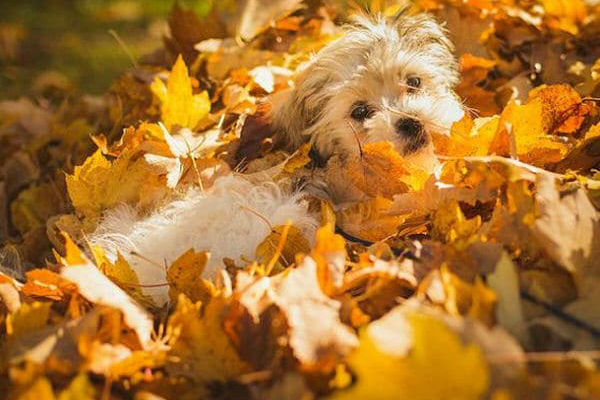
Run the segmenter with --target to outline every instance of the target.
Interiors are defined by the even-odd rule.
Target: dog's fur
[[[362,144],[380,141],[391,141],[402,155],[409,156],[421,152],[429,143],[428,131],[446,131],[463,113],[462,107],[452,89],[458,83],[458,73],[452,45],[441,26],[425,13],[415,16],[400,16],[393,24],[383,18],[358,18],[344,37],[328,45],[317,54],[298,77],[294,88],[279,95],[273,103],[273,123],[281,141],[291,149],[310,140],[321,159],[359,153],[358,139]],[[425,128],[420,135],[410,137],[397,131],[395,127],[398,120],[412,117],[421,122]],[[358,102],[366,102],[372,109],[370,116],[361,123],[350,118],[352,107]],[[412,92],[406,83],[410,77],[419,77],[422,85]]]
[[[400,153],[408,157],[433,156],[429,136],[432,131],[447,132],[452,122],[460,118],[463,109],[452,90],[458,78],[456,61],[452,53],[452,46],[443,29],[430,17],[425,15],[411,16],[402,15],[393,22],[382,19],[358,18],[343,37],[325,47],[301,71],[294,87],[273,97],[271,119],[279,141],[289,150],[295,150],[300,144],[310,141],[313,149],[312,154],[321,168],[326,168],[331,158],[342,160],[360,151],[360,144],[385,140],[393,142]],[[286,193],[273,182],[254,184],[236,174],[218,180],[208,194],[191,190],[184,200],[172,202],[148,216],[139,217],[133,208],[123,206],[108,212],[90,241],[102,246],[113,261],[120,251],[138,274],[142,285],[165,281],[165,267],[190,248],[211,251],[212,257],[204,276],[210,277],[222,263],[222,257],[228,257],[242,265],[245,258],[252,259],[257,246],[269,233],[269,227],[249,210],[266,217],[273,226],[290,221],[304,232],[307,239],[311,240],[318,223],[317,218],[309,214],[307,205],[300,193]],[[418,122],[423,128],[411,136],[398,127],[398,121],[407,119]],[[363,102],[369,106],[369,116],[360,121],[351,117],[357,102]],[[165,300],[167,291],[163,288],[153,293],[158,302]],[[420,87],[411,89],[407,83],[410,77],[420,78]]]

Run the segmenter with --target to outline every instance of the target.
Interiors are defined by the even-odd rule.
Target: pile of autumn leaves
[[[600,328],[600,266],[600,177],[594,168],[600,160],[600,109],[595,98],[600,82],[599,62],[573,61],[572,78],[581,83],[544,85],[522,94],[536,78],[521,74],[527,67],[495,52],[503,39],[503,52],[517,55],[523,43],[562,43],[560,50],[570,54],[569,40],[599,14],[564,3],[543,1],[548,12],[538,22],[534,9],[521,9],[511,4],[418,2],[417,6],[442,15],[487,22],[484,38],[471,45],[474,53],[487,49],[490,58],[463,53],[461,95],[486,117],[467,116],[453,126],[449,136],[433,136],[439,163],[433,175],[412,167],[386,143],[365,144],[360,162],[348,164],[347,181],[372,199],[336,211],[328,201],[311,200],[323,217],[313,248],[294,225],[275,226],[245,267],[228,262],[212,281],[201,278],[208,254],[192,248],[166,268],[167,281],[144,286],[123,256],[111,263],[101,248],[87,245],[86,234],[94,230],[104,211],[125,202],[144,212],[193,184],[209,191],[213,181],[237,166],[234,155],[247,140],[241,136],[245,119],[256,112],[259,99],[286,87],[295,65],[339,33],[327,15],[333,8],[312,9],[280,18],[257,36],[258,45],[208,39],[197,45],[192,63],[179,56],[169,70],[143,66],[115,83],[102,112],[55,110],[48,129],[22,146],[38,156],[54,135],[75,155],[85,154],[89,115],[104,118],[105,133],[92,135],[97,150],[73,167],[70,159],[50,153],[46,159],[68,171],[63,186],[55,184],[57,173],[21,192],[11,205],[11,219],[24,239],[42,225],[55,250],[45,267],[0,276],[3,336],[1,384],[10,399],[154,399],[245,398],[268,399],[350,398],[475,399],[487,395],[494,399],[545,398],[567,395],[590,399],[600,397],[600,379],[593,353],[531,353],[540,350],[597,350],[598,338],[588,327]],[[248,171],[276,167],[275,180],[282,181],[309,163],[307,146],[292,155],[271,151],[268,140],[255,148],[261,157],[247,164]],[[27,126],[25,113],[40,112],[32,103],[21,103],[3,129]],[[42,201],[56,186],[67,194],[72,208]],[[334,232],[334,226],[375,244],[369,247],[348,242]],[[169,305],[156,304],[147,292],[158,287],[169,291]],[[522,299],[522,293],[570,316],[570,321]],[[271,34],[285,37],[286,51],[265,49]]]

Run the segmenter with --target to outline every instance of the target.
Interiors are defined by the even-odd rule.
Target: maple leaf
[[[199,301],[207,302],[218,293],[218,289],[209,281],[202,278],[202,275],[210,256],[207,252],[202,252],[196,253],[192,248],[175,260],[167,270],[167,280],[169,284],[169,296],[174,303],[183,294],[191,301],[195,303]]]
[[[137,274],[129,264],[127,260],[118,251],[115,263],[111,263],[105,255],[102,249],[97,246],[93,246],[92,251],[96,265],[101,272],[138,302],[148,308],[153,308],[155,305],[151,297],[144,294],[138,278]]]
[[[487,389],[489,381],[489,371],[480,349],[472,344],[464,346],[459,337],[455,334],[442,322],[430,316],[422,314],[412,314],[407,317],[409,328],[412,332],[412,344],[410,353],[403,357],[385,350],[389,345],[379,345],[367,331],[361,332],[361,341],[358,350],[349,357],[348,361],[357,378],[357,382],[346,390],[337,392],[330,398],[335,400],[365,398],[380,400],[387,399],[410,398],[415,400],[446,399],[460,400],[479,399]]]
[[[391,237],[398,233],[404,226],[403,224],[408,221],[411,213],[397,213],[389,212],[394,201],[381,197],[377,197],[364,202],[358,203],[340,210],[336,215],[339,225],[345,232],[362,239],[375,242]],[[412,226],[416,229],[412,233],[417,233],[418,227]]]
[[[451,128],[449,135],[433,133],[432,138],[434,145],[436,154],[440,155],[457,157],[478,156],[487,155],[492,141],[498,129],[499,118],[497,116],[485,118],[478,118],[474,120],[466,114],[462,119],[454,123]]]
[[[91,383],[86,373],[83,373],[78,375],[69,383],[68,387],[61,391],[58,396],[57,400],[93,400],[97,397],[95,387]]]
[[[348,164],[348,179],[361,191],[372,197],[380,196],[388,198],[392,198],[396,194],[403,193],[411,189],[420,189],[429,174],[423,170],[410,164],[397,153],[391,142],[377,142],[364,145],[360,156],[354,157]]]
[[[241,374],[250,371],[250,367],[240,358],[222,327],[223,318],[227,310],[228,300],[222,297],[213,297],[203,309],[200,302],[194,303],[181,294],[178,299],[176,309],[169,319],[167,329],[174,337],[174,342],[168,354],[172,360],[175,356],[178,361],[168,363],[167,368],[173,374],[187,377],[199,382],[224,381],[235,378]]]
[[[112,307],[122,312],[126,324],[136,332],[139,342],[144,348],[149,346],[151,342],[151,335],[153,331],[153,324],[151,315],[99,270],[72,241],[69,236],[65,234],[66,246],[66,254],[64,258],[60,256],[60,260],[64,266],[61,271],[62,277],[77,285],[80,294],[90,302]]]
[[[22,304],[18,310],[6,316],[6,333],[10,336],[18,337],[20,336],[40,329],[46,325],[49,319],[51,303],[47,302],[35,302],[31,304]]]
[[[276,273],[281,271],[294,263],[296,254],[307,253],[310,251],[310,245],[301,230],[290,224],[273,227],[272,232],[256,247],[255,257],[256,261],[266,266],[266,273]]]
[[[542,166],[560,161],[568,151],[568,145],[557,138],[548,134],[546,129],[543,110],[543,103],[539,97],[520,106],[512,100],[503,111],[498,122],[498,130],[490,148],[490,152],[506,156],[518,156],[521,161]]]
[[[200,120],[207,116],[210,111],[210,102],[207,91],[194,95],[193,90],[192,82],[188,74],[188,69],[180,54],[170,73],[166,86],[157,76],[151,86],[151,89],[161,103],[161,118],[166,127],[170,130],[175,126],[186,127],[193,129],[196,127]]]
[[[40,376],[22,387],[12,388],[9,394],[9,398],[17,400],[56,400],[50,380],[46,377]]]
[[[66,176],[67,189],[72,202],[77,211],[86,218],[85,224],[89,230],[94,227],[102,211],[121,203],[134,203],[149,204],[161,197],[165,194],[164,178],[160,176],[160,171],[146,162],[143,158],[135,159],[132,154],[124,154],[112,163],[102,155],[100,149],[85,161],[83,165],[76,167],[73,174]]]

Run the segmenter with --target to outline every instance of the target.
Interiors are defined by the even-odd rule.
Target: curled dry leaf
[[[126,293],[116,285],[95,266],[91,262],[71,240],[67,235],[65,239],[68,243],[66,254],[62,261],[64,265],[61,271],[61,276],[76,285],[80,294],[89,301],[95,304],[112,307],[122,312],[126,325],[136,332],[140,344],[144,349],[151,344],[151,337],[153,330],[153,323],[151,315],[137,303]]]

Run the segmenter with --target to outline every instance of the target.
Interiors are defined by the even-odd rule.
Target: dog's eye
[[[361,103],[356,103],[353,107],[351,111],[351,117],[357,121],[361,121],[365,119],[369,116],[370,111],[368,106],[366,103],[360,102]]]
[[[410,90],[414,90],[419,88],[421,84],[421,79],[418,77],[412,76],[407,78],[406,83]]]

